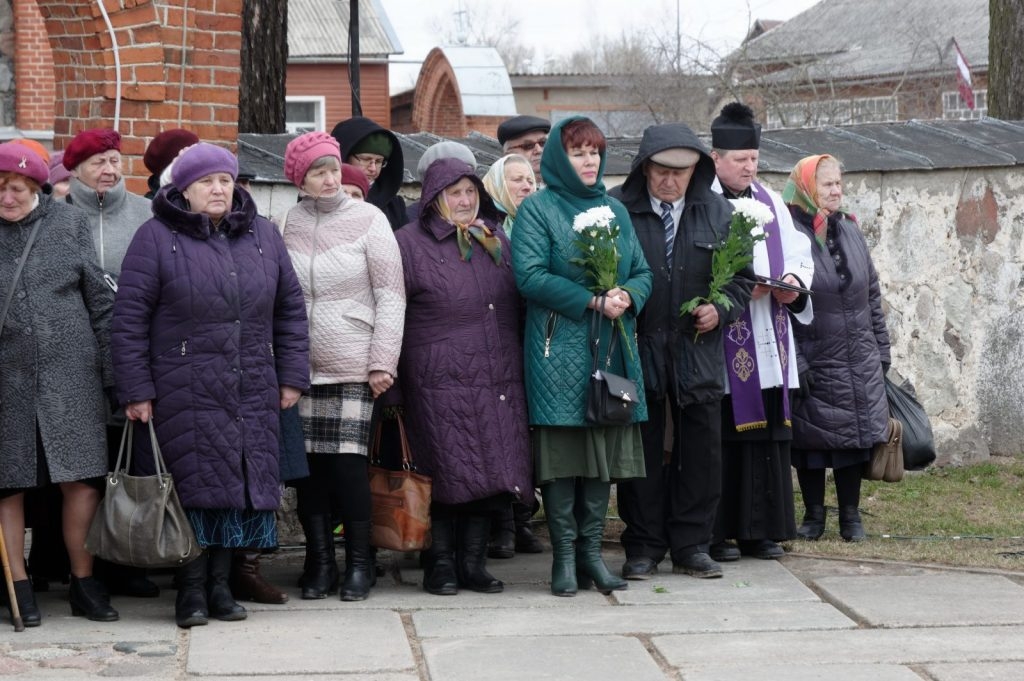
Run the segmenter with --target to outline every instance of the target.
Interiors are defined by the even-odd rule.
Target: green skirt
[[[562,427],[536,426],[532,428],[532,447],[534,454],[534,476],[537,485],[542,485],[555,479],[571,477],[596,478],[606,482],[614,482],[646,476],[640,424],[633,424],[628,426],[598,427]]]

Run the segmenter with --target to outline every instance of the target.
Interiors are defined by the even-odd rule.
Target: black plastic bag
[[[929,419],[923,407],[915,398],[912,386],[906,381],[903,386],[898,386],[886,377],[885,382],[886,395],[891,416],[899,420],[903,425],[902,443],[904,466],[905,470],[919,470],[925,468],[936,459],[934,438]]]

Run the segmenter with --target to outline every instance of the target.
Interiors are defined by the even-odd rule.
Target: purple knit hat
[[[40,185],[47,182],[49,174],[47,164],[29,146],[9,142],[0,144],[0,172],[12,172],[30,178]]]
[[[338,159],[339,167],[341,163],[340,146],[336,139],[325,132],[314,131],[298,136],[287,145],[285,155],[284,174],[297,187],[301,187],[310,166],[318,159],[325,156],[332,156]]]
[[[71,176],[71,172],[63,165],[63,161],[64,151],[56,152],[51,158],[49,165],[49,178],[48,180],[51,185],[55,185],[61,182],[69,180]]]
[[[173,162],[171,173],[171,179],[174,186],[180,191],[184,191],[190,185],[197,180],[208,175],[221,172],[228,173],[235,181],[238,173],[238,164],[237,159],[230,151],[214,144],[200,142],[185,149]]]

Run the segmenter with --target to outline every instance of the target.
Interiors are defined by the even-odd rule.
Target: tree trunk
[[[287,38],[287,3],[280,0],[243,0],[240,94],[238,132],[272,134],[285,132],[285,88],[288,51]]]
[[[989,117],[1005,120],[1024,120],[1024,52],[1019,48],[1024,42],[1024,0],[989,0],[990,23],[989,38],[989,61],[987,106]]]

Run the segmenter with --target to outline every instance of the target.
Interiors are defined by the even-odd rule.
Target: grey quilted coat
[[[459,504],[505,493],[531,500],[533,490],[520,336],[520,300],[511,268],[509,243],[503,232],[495,228],[503,253],[499,266],[474,238],[470,261],[461,260],[454,226],[441,218],[432,204],[443,189],[466,176],[473,180],[481,199],[480,215],[492,228],[497,222],[497,213],[470,165],[456,159],[440,159],[430,166],[424,179],[422,217],[395,232],[403,260],[407,305],[399,373],[411,443],[418,462],[433,477],[433,500],[446,504]]]
[[[0,304],[9,291],[15,269],[33,224],[39,221],[40,228],[17,286],[0,341],[0,488],[36,487],[36,424],[42,437],[50,477],[53,482],[67,482],[105,475],[107,468],[104,385],[113,385],[108,331],[114,298],[97,263],[88,218],[76,208],[41,195],[39,206],[17,224],[0,220]]]
[[[885,393],[882,366],[890,364],[890,345],[882,306],[878,277],[865,241],[853,218],[837,212],[830,219],[837,231],[840,248],[848,268],[849,284],[841,288],[836,265],[828,251],[815,242],[810,215],[791,205],[795,225],[811,239],[815,270],[811,288],[814,292],[814,321],[808,325],[793,325],[800,371],[809,370],[813,381],[807,398],[795,401],[793,416],[793,448],[818,450],[865,449],[885,440],[889,412]]]

